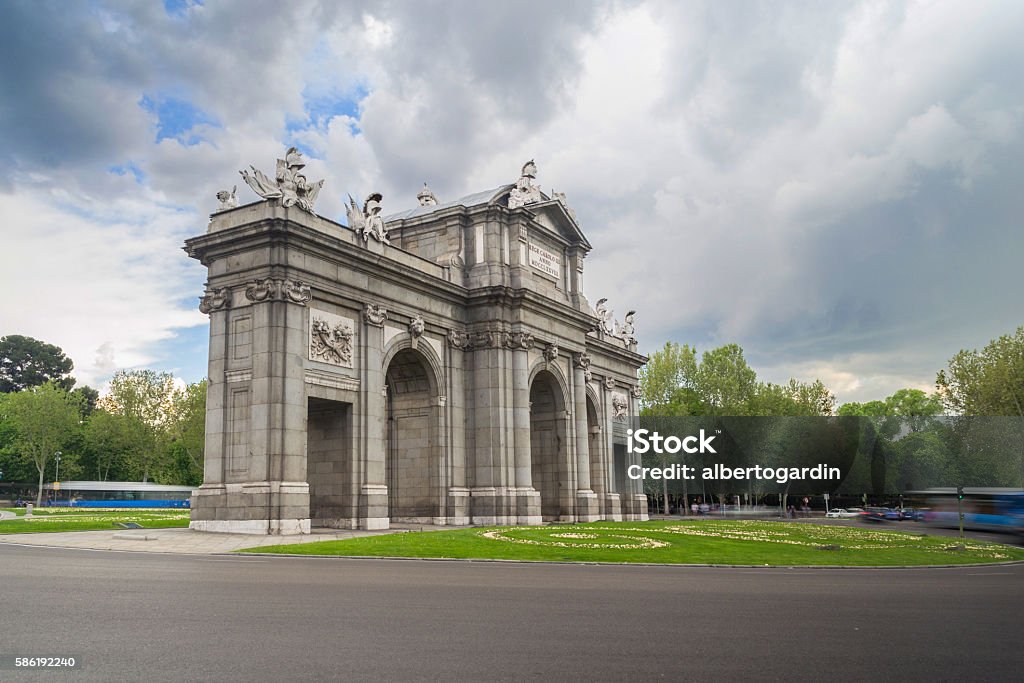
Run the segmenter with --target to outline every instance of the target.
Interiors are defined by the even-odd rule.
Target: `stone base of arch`
[[[624,494],[622,497],[622,516],[624,521],[649,521],[647,496],[644,494]]]
[[[541,512],[541,498],[540,493],[531,487],[526,487],[517,489],[517,524],[522,525],[539,525],[543,523]]]
[[[597,494],[590,490],[582,490],[577,492],[576,503],[576,522],[591,522],[598,521],[602,518],[599,509],[599,502]]]
[[[606,518],[610,521],[622,521],[623,519],[620,497],[619,493],[610,493],[605,496]]]
[[[305,482],[246,482],[230,484],[205,484],[194,491],[190,502],[191,512],[190,529],[211,532],[279,535],[310,534],[311,522],[309,515],[309,488]]]
[[[470,490],[470,503],[471,523],[478,525],[497,525],[540,524],[540,494],[534,490],[514,487],[475,487]]]

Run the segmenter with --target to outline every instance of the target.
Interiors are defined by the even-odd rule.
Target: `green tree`
[[[982,350],[962,350],[951,359],[947,369],[938,372],[936,386],[945,404],[951,412],[962,415],[985,416],[1011,416],[1024,417],[1024,325],[1012,335],[1004,335],[992,341]]]
[[[757,383],[756,372],[747,364],[741,347],[735,344],[728,344],[704,353],[696,372],[695,389],[705,407],[705,414],[738,416],[751,414],[757,391]]]
[[[136,370],[132,371],[118,371],[112,378],[108,394],[100,400],[99,407],[109,413],[123,416],[132,434],[132,439],[137,446],[130,453],[132,468],[143,482],[148,481],[151,474],[157,471],[166,459],[169,436],[168,426],[174,399],[175,388],[172,375],[151,370]]]
[[[846,403],[840,406],[837,412],[838,415],[844,417],[875,417],[880,418],[888,416],[889,405],[888,407],[885,401],[875,400],[863,403],[852,402]]]
[[[904,417],[933,417],[943,413],[943,404],[941,398],[936,394],[928,394],[920,389],[899,389],[885,400],[889,414]]]
[[[677,418],[691,416],[800,416],[831,415],[835,408],[835,397],[820,380],[805,384],[794,379],[783,385],[758,382],[755,371],[746,363],[741,346],[730,344],[702,353],[698,362],[696,350],[689,346],[668,341],[663,348],[653,353],[640,373],[641,401],[641,415],[645,418]],[[667,514],[669,486],[668,481],[662,480],[660,493]],[[676,421],[657,431],[669,432],[678,431],[680,424]],[[683,496],[687,496],[687,482],[682,480],[673,485],[679,487]],[[755,431],[766,428],[764,424],[747,423],[746,427]],[[667,466],[667,456],[662,453],[660,467]],[[677,462],[686,465],[686,456],[679,454]],[[658,491],[651,489],[651,495],[659,495]]]
[[[924,471],[942,473],[950,471],[951,465],[937,463],[939,457],[953,458],[952,453],[937,446],[934,438],[906,439],[908,432],[918,432],[929,427],[943,411],[943,404],[937,394],[928,394],[922,390],[905,388],[898,390],[881,402],[877,400],[864,403],[847,403],[839,408],[838,415],[871,418],[865,428],[872,430],[874,442],[865,467],[869,468],[872,491],[877,494],[889,493],[895,484],[931,481],[937,476],[924,476]],[[921,450],[921,462],[917,465],[913,463],[915,450]],[[924,462],[930,463],[926,469]]]
[[[38,473],[37,505],[41,503],[44,475],[47,465],[55,454],[74,439],[79,428],[82,408],[81,398],[66,391],[56,382],[51,382],[7,396],[1,405],[4,411],[3,420],[13,425],[15,431],[14,446],[20,454],[34,465]],[[69,457],[69,466],[73,459]]]
[[[788,384],[759,383],[754,395],[751,413],[755,415],[770,416],[823,416],[832,415],[835,410],[835,397],[819,379],[807,384],[791,378]]]
[[[746,363],[742,348],[733,343],[705,352],[698,361],[696,350],[689,346],[668,342],[661,350],[652,353],[640,374],[641,400],[641,416],[680,416],[700,415],[711,416],[797,416],[832,415],[835,409],[835,397],[820,380],[808,383],[792,379],[786,384],[761,383],[757,381],[756,372]]]
[[[186,484],[201,483],[203,470],[203,459],[205,443],[205,426],[207,383],[205,379],[200,382],[191,384],[184,388],[175,390],[172,396],[167,426],[172,443],[169,461],[174,466],[170,478],[174,481]]]
[[[83,417],[87,417],[95,410],[99,400],[99,392],[95,389],[84,384],[83,386],[73,389],[73,393],[79,394],[82,398],[83,410]]]
[[[85,465],[88,472],[95,473],[96,480],[107,481],[113,470],[115,481],[124,471],[127,464],[137,460],[135,452],[141,445],[138,440],[139,429],[130,417],[97,409],[90,417],[85,428],[85,444],[88,457]]]
[[[641,391],[641,414],[650,415],[677,416],[701,414],[702,407],[694,385],[696,376],[697,365],[696,352],[690,346],[667,341],[663,348],[651,354],[646,365],[641,369],[639,379]]]
[[[9,410],[4,405],[12,394],[6,394],[0,393],[0,470],[4,472],[3,482],[24,482],[31,481],[35,475],[33,466],[27,459],[22,457],[15,444],[17,431]]]
[[[75,379],[69,375],[73,369],[73,363],[59,347],[23,335],[8,335],[0,339],[0,392],[7,393],[18,392],[28,388],[42,385],[49,381],[53,381],[66,390],[70,390],[74,385]]]

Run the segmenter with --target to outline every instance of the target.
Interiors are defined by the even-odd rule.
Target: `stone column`
[[[643,521],[649,520],[647,497],[643,490],[642,480],[631,480],[634,486],[634,497],[636,509],[636,519]],[[635,385],[630,388],[629,397],[630,412],[629,416],[634,428],[638,428],[639,404],[640,391],[638,385]],[[627,455],[633,461],[629,464],[641,464],[641,460],[639,454],[634,454],[631,456]]]
[[[514,333],[511,335],[513,378],[512,396],[513,400],[513,414],[515,485],[517,492],[517,508],[518,524],[541,524],[540,493],[533,488],[532,479],[529,367],[528,362],[528,351],[534,341],[532,335],[525,333]]]
[[[269,530],[271,534],[310,533],[309,487],[307,481],[306,442],[307,400],[305,394],[303,365],[293,359],[305,357],[307,340],[306,305],[312,298],[310,286],[296,280],[282,279],[279,284],[279,301],[261,305],[270,312],[271,354],[268,358],[271,369],[266,399],[268,412],[273,416],[265,434],[269,487],[258,481],[243,485],[242,493],[253,503],[258,503],[266,492],[270,507]],[[254,366],[254,383],[252,421],[254,438],[260,398],[255,390],[257,370]]]
[[[622,521],[630,518],[623,515],[628,511],[630,491],[619,490],[618,485],[619,478],[617,470],[618,463],[615,456],[614,433],[614,411],[612,405],[612,391],[609,386],[614,387],[614,381],[609,385],[607,380],[601,383],[604,409],[603,414],[603,428],[604,448],[607,454],[607,479],[608,485],[606,497],[607,503],[606,507],[608,516],[612,521]]]
[[[498,428],[498,408],[497,373],[496,332],[484,331],[471,335],[473,375],[474,484],[471,490],[471,512],[472,522],[478,524],[497,524],[508,523],[498,505],[498,487],[500,483],[500,436]]]
[[[198,530],[239,533],[296,534],[310,532],[308,485],[306,481],[305,440],[306,408],[302,364],[293,361],[305,352],[305,305],[312,299],[309,285],[280,275],[252,280],[244,290],[247,308],[237,311],[240,320],[248,318],[248,325],[243,331],[216,323],[213,330],[227,340],[222,351],[213,350],[211,368],[222,384],[213,394],[213,399],[222,401],[224,412],[221,416],[224,434],[232,439],[229,452],[227,444],[221,447],[223,494],[218,493],[209,500],[197,500],[197,509],[189,526]],[[237,367],[228,373],[226,364],[229,349]],[[234,375],[230,388],[222,385],[228,374]],[[214,301],[204,305],[219,308]]]
[[[597,497],[591,487],[590,472],[589,434],[586,401],[586,377],[591,362],[587,353],[576,353],[572,355],[573,375],[573,393],[574,403],[577,483],[576,502],[576,517],[579,522],[595,521],[599,518]]]
[[[362,387],[364,429],[362,449],[362,480],[359,499],[358,524],[361,529],[389,529],[388,489],[386,483],[386,439],[385,435],[386,411],[386,402],[383,360],[383,328],[388,313],[383,307],[367,303],[363,310]]]
[[[206,522],[216,520],[216,509],[226,507],[226,488],[224,483],[225,433],[227,402],[226,381],[227,359],[227,336],[232,294],[229,288],[213,289],[208,287],[199,304],[199,311],[210,314],[210,336],[208,362],[208,381],[205,417],[204,479],[202,485],[195,491],[190,502],[191,516],[190,527],[198,529],[206,528]]]
[[[215,311],[201,305],[200,310],[207,309],[210,313],[210,333],[206,419],[206,428],[204,458],[204,479],[203,486],[211,485],[215,486],[224,484],[224,424],[226,404],[225,379],[227,367],[227,332],[229,309],[225,307]]]
[[[450,448],[451,465],[447,504],[448,512],[448,524],[459,525],[466,525],[470,523],[469,512],[469,490],[467,486],[466,457],[466,437],[465,374],[463,368],[465,350],[468,339],[466,333],[453,329],[448,335],[448,346],[447,350],[449,361],[448,409],[450,418],[449,428],[451,433]]]

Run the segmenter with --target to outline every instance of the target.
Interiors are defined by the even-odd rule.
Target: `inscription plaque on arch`
[[[532,242],[529,245],[529,262],[530,266],[556,279],[560,277],[561,264],[561,260],[558,255]]]

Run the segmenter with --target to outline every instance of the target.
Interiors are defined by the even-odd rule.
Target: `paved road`
[[[1015,679],[1023,662],[1019,647],[1024,609],[1024,566],[919,570],[818,570],[681,568],[172,555],[0,546],[0,654],[74,654],[85,667],[56,677],[18,674],[15,680],[204,680],[481,680],[510,679],[615,680],[638,677],[671,680],[862,680]]]

